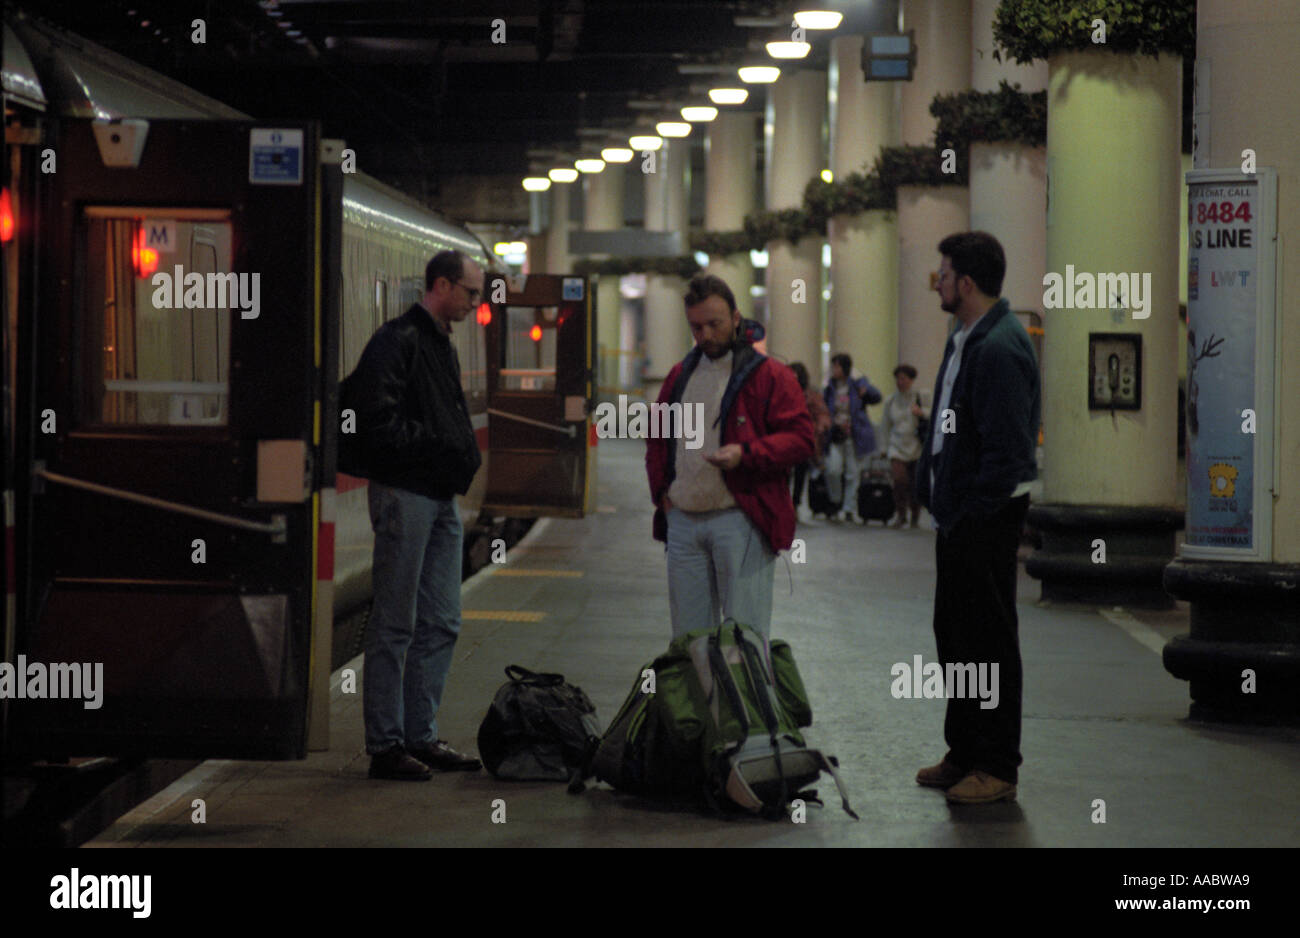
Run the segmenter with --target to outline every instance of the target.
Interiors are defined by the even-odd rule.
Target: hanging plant
[[[958,151],[976,142],[1008,142],[1036,146],[1046,146],[1047,104],[1046,91],[1027,93],[1003,80],[996,92],[967,91],[936,96],[930,106],[930,112],[937,120],[935,139],[937,149],[952,147]]]
[[[1002,0],[994,17],[995,60],[1001,61],[1003,52],[1022,65],[1066,51],[1105,51],[1158,57],[1161,52],[1170,53],[1189,59],[1195,56],[1195,0]],[[1102,35],[1097,20],[1104,24],[1104,43],[1093,39]]]
[[[751,250],[761,249],[761,245],[755,248],[748,234],[742,230],[737,231],[719,232],[695,231],[689,235],[690,250],[703,252],[713,256],[724,256],[747,252]]]
[[[659,274],[675,276],[688,279],[702,268],[692,255],[662,257],[611,257],[603,259],[582,258],[573,263],[574,273],[580,276],[621,276],[631,274]]]
[[[897,187],[904,185],[941,186],[968,186],[968,147],[956,147],[954,173],[943,172],[943,159],[938,148],[931,146],[899,146],[882,148],[873,170],[883,188],[896,203]]]

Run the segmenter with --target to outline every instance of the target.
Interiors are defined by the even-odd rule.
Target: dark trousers
[[[909,462],[894,458],[890,460],[893,484],[895,510],[900,519],[906,517],[910,510],[910,516],[914,523],[919,516],[920,507],[915,498],[915,480],[918,463],[917,459]]]
[[[1020,752],[1022,692],[1022,669],[1018,638],[1018,620],[1016,608],[1017,549],[1030,498],[1026,495],[1012,500],[988,520],[963,519],[951,533],[940,532],[936,539],[937,577],[934,626],[939,662],[946,667],[949,662],[998,665],[998,706],[982,710],[979,695],[968,693],[965,699],[948,698],[944,731],[950,762],[969,771],[980,770],[1005,781],[1016,783],[1022,758]]]
[[[792,500],[795,507],[797,508],[801,501],[803,493],[805,481],[809,470],[810,462],[803,462],[794,467],[793,476],[793,489]]]

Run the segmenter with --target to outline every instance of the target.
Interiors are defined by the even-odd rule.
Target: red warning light
[[[146,232],[142,224],[137,230],[132,252],[133,264],[137,277],[144,279],[150,276],[157,270],[159,259],[159,254],[157,250],[146,246]]]
[[[13,238],[15,223],[13,215],[10,191],[6,186],[0,193],[0,242],[7,243]]]
[[[535,342],[539,342],[542,337],[542,329],[539,324],[535,324],[531,329],[529,334],[531,339]]]
[[[487,326],[491,321],[491,308],[489,304],[485,302],[480,304],[477,309],[476,316],[477,323],[481,326]]]

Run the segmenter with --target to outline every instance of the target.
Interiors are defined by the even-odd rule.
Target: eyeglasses
[[[471,289],[465,286],[464,282],[458,281],[453,281],[453,285],[460,286],[466,290],[470,303],[473,304],[483,295],[480,289]]]

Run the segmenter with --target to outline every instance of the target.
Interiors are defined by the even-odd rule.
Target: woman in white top
[[[899,364],[893,372],[898,390],[885,403],[881,429],[891,467],[894,486],[894,502],[897,514],[890,527],[901,528],[907,523],[910,509],[910,527],[918,527],[920,507],[915,498],[915,471],[922,451],[921,422],[928,420],[928,411],[923,407],[920,394],[911,389],[918,372],[910,364]]]

